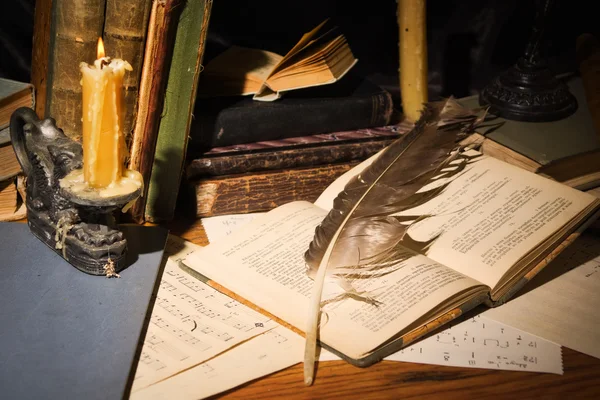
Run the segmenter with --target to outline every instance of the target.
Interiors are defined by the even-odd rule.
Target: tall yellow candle
[[[123,176],[125,159],[127,151],[123,131],[123,77],[126,70],[131,71],[132,67],[126,60],[105,58],[103,43],[99,38],[97,59],[92,66],[84,62],[80,64],[82,90],[83,94],[82,114],[83,130],[83,174],[85,183],[91,188],[104,188],[115,185]]]
[[[415,121],[419,119],[423,106],[428,100],[428,94],[427,75],[428,71],[427,58],[426,17],[426,0],[398,0],[399,49],[400,67],[399,78],[403,112],[408,120]]]

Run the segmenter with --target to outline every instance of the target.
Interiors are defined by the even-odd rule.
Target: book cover
[[[196,96],[199,75],[202,70],[202,63],[212,4],[212,0],[189,1],[184,4],[177,26],[171,66],[169,70],[163,110],[160,120],[150,179],[143,214],[146,220],[152,222],[168,221],[173,217],[187,149],[188,138]]]
[[[127,398],[135,371],[136,359],[149,312],[152,295],[157,290],[162,264],[161,260],[168,232],[164,228],[132,225],[121,226],[128,240],[128,254],[133,263],[120,273],[120,279],[92,276],[78,271],[31,234],[28,225],[23,223],[0,223],[0,252],[3,256],[0,289],[3,305],[0,309],[0,352],[4,355],[0,361],[0,384],[5,398],[116,399]]]
[[[158,1],[154,0],[149,19],[146,45],[138,99],[137,114],[130,148],[129,169],[136,170],[142,175],[144,184],[142,194],[130,211],[134,221],[140,223],[144,222],[144,212],[149,184],[156,148],[160,120],[166,95],[165,91],[171,60],[175,31],[183,4],[181,0]]]
[[[198,100],[194,114],[197,118],[192,122],[190,145],[193,149],[208,149],[216,147],[310,135],[385,126],[390,123],[394,109],[391,94],[365,79],[350,74],[336,84],[290,92],[284,97],[274,102],[261,102],[242,97],[221,97]]]
[[[315,201],[324,189],[328,186],[337,178],[359,163],[359,161],[334,164],[329,164],[303,168],[296,168],[240,174],[225,176],[207,177],[183,182],[179,202],[182,211],[191,214],[196,218],[232,214],[238,214],[267,211],[279,206],[295,200]]]
[[[361,161],[371,156],[388,145],[404,133],[410,130],[413,125],[405,121],[399,124],[380,127],[313,135],[212,148],[208,152],[197,154],[188,154],[188,164],[186,168],[186,178],[191,180],[209,176],[218,176],[263,171],[268,171],[356,161]]]

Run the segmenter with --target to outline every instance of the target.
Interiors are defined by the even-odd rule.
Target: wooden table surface
[[[563,347],[564,375],[540,373],[504,371],[470,368],[463,368],[388,361],[384,361],[367,368],[359,368],[342,361],[323,362],[318,365],[314,384],[310,387],[304,386],[302,363],[296,365],[215,396],[210,399],[418,399],[486,399],[513,398],[530,399],[534,398],[551,399],[600,399],[600,360]],[[176,220],[169,227],[172,233],[200,245],[207,245],[206,235],[199,220],[188,222]]]

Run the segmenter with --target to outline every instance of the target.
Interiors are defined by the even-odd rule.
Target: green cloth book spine
[[[186,2],[177,26],[175,42],[165,95],[163,113],[160,121],[153,165],[148,187],[145,210],[145,220],[151,222],[163,222],[173,218],[187,147],[188,138],[196,96],[199,75],[202,69],[202,62],[212,4],[212,0],[191,0]]]

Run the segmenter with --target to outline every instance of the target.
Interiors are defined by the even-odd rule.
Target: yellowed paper
[[[188,266],[283,320],[302,330],[308,310],[308,301],[313,282],[306,274],[303,254],[312,239],[316,225],[324,218],[325,211],[307,202],[295,202],[282,206],[251,222],[242,230],[233,233],[223,240],[191,253],[183,262]],[[481,287],[478,283],[423,256],[411,253],[396,271],[384,277],[356,283],[356,289],[372,292],[382,304],[378,307],[351,299],[338,302],[325,307],[328,322],[321,327],[321,339],[351,357],[360,358],[434,308],[441,302],[469,289]],[[336,283],[326,285],[324,299],[332,298],[341,293],[341,288]]]
[[[568,247],[537,276],[523,288],[519,294],[502,306],[486,311],[483,315],[496,321],[507,324],[553,341],[559,344],[600,359],[600,285],[600,235],[596,230],[584,234]]]
[[[131,400],[169,400],[173,399],[184,400],[198,400],[224,391],[298,363],[302,357],[304,339],[298,335],[283,327],[279,327],[240,345],[213,359],[164,381],[132,394]]]
[[[167,260],[143,345],[132,388],[134,392],[167,378],[183,370],[194,366],[250,338],[279,326],[264,316],[246,307],[184,273],[178,266],[178,261],[191,251],[200,247],[170,235],[166,252],[170,256]]]

